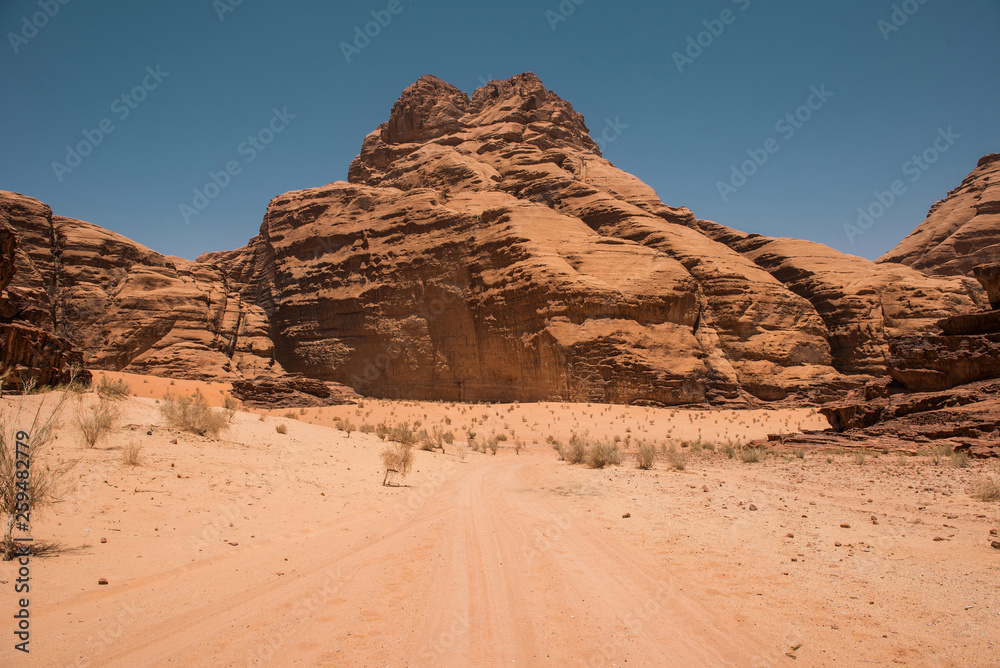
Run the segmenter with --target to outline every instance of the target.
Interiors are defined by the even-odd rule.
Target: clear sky
[[[204,251],[238,248],[257,232],[269,199],[284,192],[342,180],[365,135],[386,119],[401,91],[423,74],[434,74],[469,93],[486,81],[530,70],[585,115],[593,136],[607,135],[605,157],[654,187],[664,202],[746,231],[815,240],[872,259],[890,248],[924,219],[929,206],[959,184],[983,154],[1000,151],[1000,3],[996,0],[682,0],[650,2],[575,0],[442,1],[386,0],[355,2],[236,0],[1,0],[0,5],[0,118],[4,130],[0,162],[0,188],[30,195],[50,204],[56,213],[100,224],[162,252],[192,258]],[[844,223],[857,224],[859,206],[876,213],[861,235],[845,233]],[[368,27],[374,36],[346,55],[343,47]],[[208,187],[211,198],[197,200],[193,191],[211,183],[210,172],[223,187]]]

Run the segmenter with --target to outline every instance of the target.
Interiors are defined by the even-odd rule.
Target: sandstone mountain
[[[581,116],[530,73],[482,87],[471,97],[434,77],[423,77],[403,93],[386,122],[369,135],[349,170],[349,181],[283,195],[272,201],[259,233],[245,249],[200,257],[223,267],[246,300],[261,305],[270,316],[278,360],[289,370],[349,384],[360,392],[382,396],[477,400],[566,398],[618,402],[651,401],[665,403],[804,397],[823,399],[864,379],[859,374],[884,374],[888,342],[895,336],[931,331],[937,319],[972,309],[966,279],[936,279],[901,265],[879,265],[815,244],[742,235],[662,203],[651,188],[603,159]]]
[[[932,277],[902,263],[866,261],[814,243],[745,234],[666,205],[648,185],[604,160],[581,115],[529,73],[480,87],[472,97],[430,75],[405,90],[386,121],[366,137],[345,181],[273,198],[258,233],[243,249],[206,254],[194,262],[166,257],[88,223],[56,217],[40,202],[5,192],[0,197],[24,249],[13,284],[32,294],[44,312],[48,329],[73,341],[92,367],[201,378],[252,379],[263,373],[345,383],[363,394],[385,397],[466,400],[587,400],[627,403],[750,402],[791,399],[827,401],[886,373],[891,344],[902,337],[937,334],[936,321],[979,310],[983,292],[970,277]],[[268,382],[245,391],[265,396],[290,390],[310,395],[312,386],[301,379],[278,390]]]
[[[879,258],[879,263],[901,263],[918,269],[928,274],[943,276],[968,276],[976,265],[1000,262],[1000,154],[994,153],[983,157],[973,172],[945,198],[932,206],[925,221],[921,224],[894,249]]]
[[[228,288],[226,275],[214,266],[163,256],[122,236],[86,222],[55,216],[47,205],[29,197],[0,190],[0,216],[19,239],[10,286],[32,304],[36,314],[32,321],[42,330],[72,342],[90,368],[120,370],[182,377],[231,379],[267,371],[275,365],[267,318],[262,309],[246,302]]]

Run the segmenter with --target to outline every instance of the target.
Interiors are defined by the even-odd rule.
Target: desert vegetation
[[[201,436],[217,437],[221,431],[229,427],[229,419],[223,410],[211,408],[203,394],[199,391],[195,391],[192,395],[178,395],[169,393],[164,396],[160,404],[160,410],[163,417],[170,426]]]

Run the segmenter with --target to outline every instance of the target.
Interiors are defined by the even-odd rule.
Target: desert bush
[[[356,430],[356,426],[348,419],[344,419],[341,423],[338,428],[342,431],[346,432],[348,439],[351,433]]]
[[[107,376],[102,376],[101,380],[94,387],[97,394],[104,399],[113,400],[120,400],[126,398],[131,395],[131,390],[126,382],[120,379],[113,380]]]
[[[908,457],[904,454],[901,453],[897,455],[896,464],[901,467],[906,467],[908,464]]]
[[[746,447],[740,449],[740,458],[743,463],[759,463],[765,458],[765,454],[762,448],[754,447]]]
[[[288,430],[286,423],[279,423],[275,428],[277,433],[283,435],[287,434]]]
[[[986,476],[974,482],[971,495],[975,498],[981,501],[990,502],[1000,501],[1000,476]],[[1000,473],[1000,468],[997,472]]]
[[[21,397],[16,409],[0,411],[0,515],[4,520],[4,531],[0,541],[0,550],[5,560],[9,559],[19,550],[12,536],[17,520],[17,514],[28,508],[33,519],[48,506],[61,499],[68,487],[68,474],[76,462],[51,462],[46,449],[53,439],[53,431],[64,404],[66,394],[58,393],[54,402],[44,398],[32,415],[25,407],[25,395]],[[18,448],[18,436],[23,429],[28,438],[22,441],[22,446]],[[30,424],[24,427],[30,417]]]
[[[513,448],[516,455],[519,455],[520,451],[523,449],[524,445],[518,438],[513,441]]]
[[[639,444],[636,456],[636,465],[638,469],[645,470],[652,469],[655,461],[656,453],[656,448],[654,444],[643,442],[639,443]]]
[[[299,415],[293,411],[287,411],[282,417],[292,420],[299,420]],[[334,423],[339,422],[341,418],[335,418]]]
[[[501,439],[495,433],[486,440],[485,444],[484,453],[487,449],[494,457],[497,453],[499,443]]]
[[[227,422],[232,423],[239,406],[239,401],[234,398],[231,394],[227,393],[223,395],[223,409]]]
[[[388,429],[387,439],[403,445],[407,445],[412,446],[416,444],[418,440],[418,436],[410,427],[408,422],[399,423],[395,426]]]
[[[122,459],[123,463],[130,466],[139,466],[142,462],[142,444],[137,441],[131,441],[123,448]]]
[[[359,427],[359,431],[366,434],[375,433],[376,427],[367,422],[363,422]]]
[[[118,417],[118,410],[111,402],[102,396],[97,402],[89,405],[82,401],[78,402],[76,418],[76,423],[83,438],[88,447],[94,447],[103,434],[113,426]]]
[[[620,465],[622,457],[619,448],[617,444],[599,443],[594,445],[587,451],[586,458],[587,465],[592,468],[603,468],[610,465]]]
[[[387,484],[391,473],[401,477],[405,477],[411,469],[413,461],[412,446],[408,444],[396,443],[385,448],[381,453],[382,462],[386,472],[383,482],[383,487]]]
[[[852,452],[852,457],[855,463],[860,466],[864,464],[867,458],[867,452],[864,448],[860,450],[856,450]]]
[[[192,396],[177,396],[168,392],[164,397],[160,405],[160,412],[170,426],[202,436],[217,437],[222,430],[228,427],[228,421],[226,416],[223,412],[209,407],[206,399],[200,391],[196,390]]]
[[[797,448],[793,450],[793,452],[794,456],[799,459],[804,459],[805,457],[805,450],[801,448]]]
[[[954,468],[969,468],[969,457],[968,453],[963,451],[964,452],[954,452],[951,456],[951,461]]]
[[[586,448],[584,444],[578,440],[576,442],[572,442],[563,448],[560,453],[565,461],[571,464],[578,464],[583,462],[586,455]]]
[[[736,450],[732,443],[728,443],[722,447],[722,451],[729,459],[733,459],[735,456]]]
[[[687,455],[682,451],[671,445],[666,454],[667,461],[671,468],[675,470],[684,470],[686,467]]]

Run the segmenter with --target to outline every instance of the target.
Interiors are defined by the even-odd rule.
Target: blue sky
[[[1000,151],[1000,4],[995,0],[842,0],[838,2],[739,0],[644,2],[576,0],[438,2],[406,0],[341,3],[302,0],[282,4],[257,0],[100,1],[68,0],[4,0],[0,8],[0,79],[3,140],[0,156],[0,187],[46,201],[57,214],[89,220],[163,252],[193,258],[202,252],[239,247],[257,232],[269,199],[281,193],[342,180],[365,135],[385,120],[400,92],[423,74],[432,73],[470,93],[485,80],[531,71],[584,114],[595,137],[611,122],[621,128],[604,157],[653,186],[664,202],[746,231],[815,240],[872,259],[892,247],[923,220],[930,205],[960,183],[984,153]],[[387,24],[348,62],[341,46],[373,19],[372,11]],[[876,214],[861,235],[847,235],[843,225],[857,222],[859,206]],[[208,189],[214,197],[196,202],[194,192],[210,183],[212,171],[221,187]],[[81,144],[95,144],[87,156],[67,156],[66,147]],[[199,212],[184,219],[182,203]],[[260,150],[245,142],[256,134]]]

